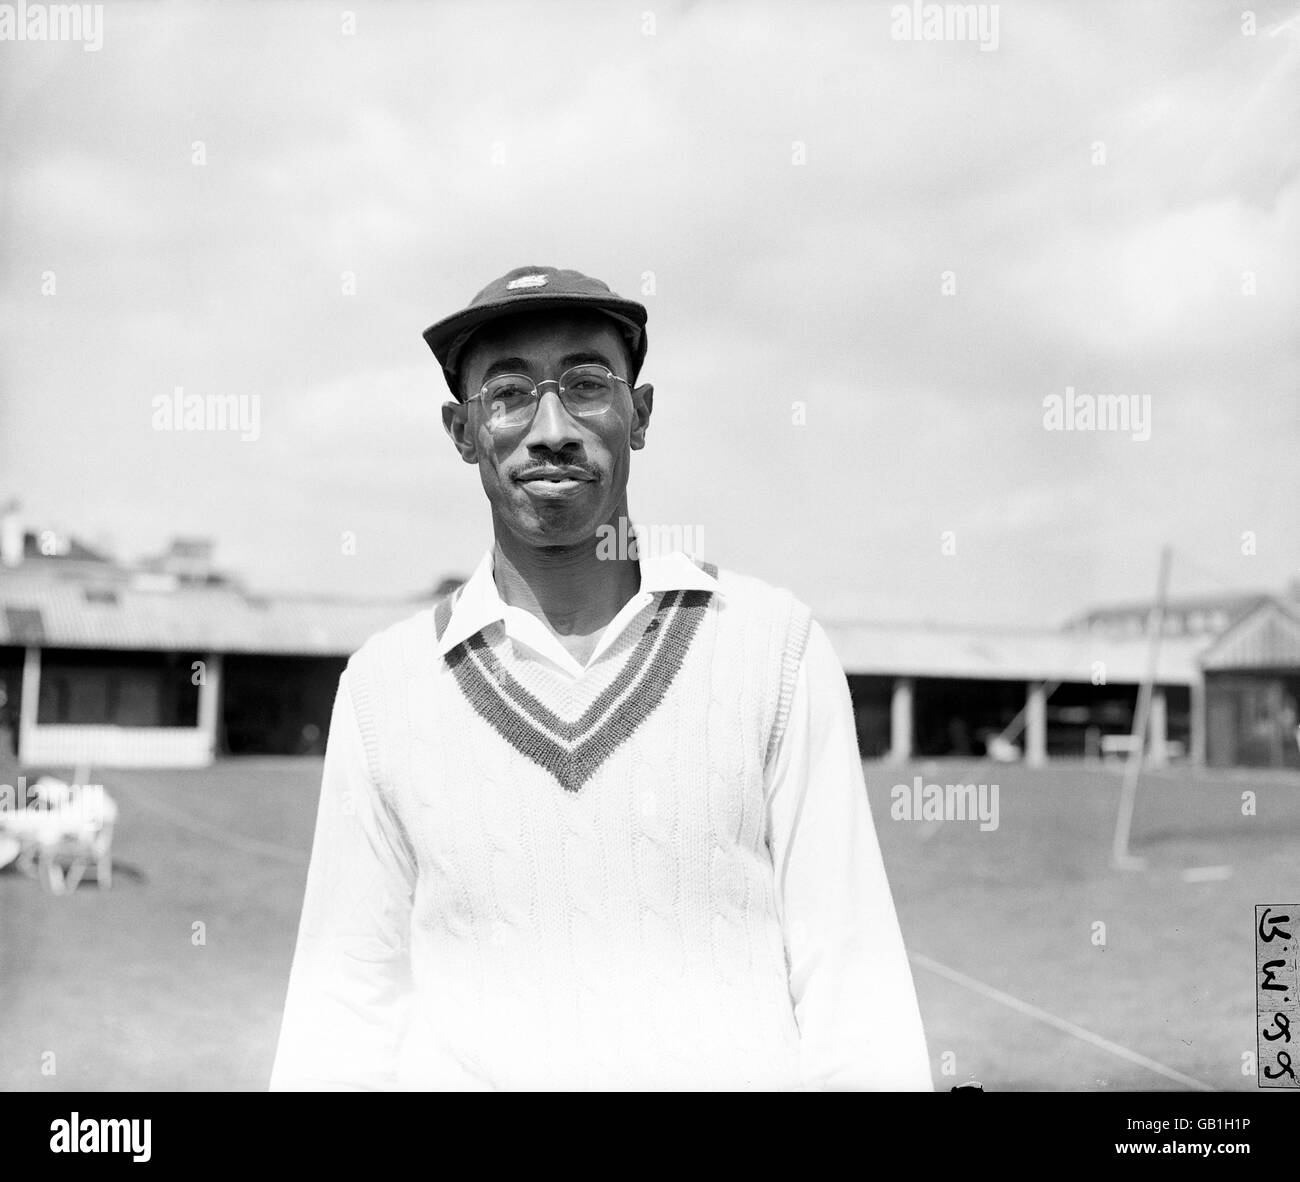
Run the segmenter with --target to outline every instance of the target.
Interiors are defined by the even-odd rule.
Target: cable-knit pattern
[[[351,661],[349,678],[375,778],[415,853],[419,881],[411,920],[413,977],[419,997],[402,1058],[402,1083],[414,1087],[799,1087],[798,1033],[790,1003],[766,829],[764,770],[791,695],[807,633],[806,611],[786,593],[724,571],[719,595],[693,591],[660,593],[579,680],[567,679],[493,624],[440,659],[432,641],[449,616],[446,602],[374,637]]]
[[[769,761],[776,749],[785,728],[793,698],[799,665],[807,642],[812,620],[811,614],[805,605],[791,599],[789,603],[789,619],[782,661],[781,688],[776,717],[770,737],[766,757]]]

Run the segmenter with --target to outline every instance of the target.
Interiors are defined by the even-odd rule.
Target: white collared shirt
[[[538,617],[524,609],[507,604],[501,599],[494,580],[494,549],[489,549],[463,587],[446,629],[436,648],[442,657],[458,644],[494,622],[504,621],[507,633],[515,643],[524,644],[572,678],[580,678],[619,638],[637,616],[654,602],[656,592],[681,589],[719,590],[719,583],[682,552],[676,551],[660,556],[641,556],[638,561],[640,569],[640,588],[614,617],[605,629],[585,666],[577,661]]]

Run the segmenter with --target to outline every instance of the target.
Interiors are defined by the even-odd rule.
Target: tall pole
[[[1146,675],[1140,687],[1134,718],[1130,746],[1126,763],[1112,851],[1112,862],[1116,868],[1127,869],[1140,868],[1142,861],[1129,855],[1129,843],[1139,777],[1142,765],[1163,626],[1171,561],[1171,548],[1167,545],[1162,548],[1155,602],[1148,617],[1149,642]]]

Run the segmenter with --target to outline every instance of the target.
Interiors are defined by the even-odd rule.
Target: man
[[[442,421],[462,461],[476,466],[490,508],[495,542],[463,588],[369,641],[349,662],[336,698],[302,917],[272,1088],[526,1088],[931,1089],[919,1012],[864,786],[846,680],[823,631],[790,593],[675,553],[653,556],[607,543],[627,535],[630,453],[645,446],[654,388],[637,380],[646,352],[646,309],[576,271],[530,266],[511,271],[425,333],[453,395]]]

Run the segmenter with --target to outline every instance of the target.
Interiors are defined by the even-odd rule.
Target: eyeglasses
[[[584,364],[567,369],[558,380],[550,379],[535,383],[525,375],[507,374],[495,377],[484,383],[479,392],[465,402],[480,400],[488,416],[487,425],[491,430],[509,430],[526,426],[532,422],[541,398],[541,387],[555,384],[561,403],[571,415],[580,419],[597,417],[605,413],[612,404],[616,382],[631,383],[599,364]]]

